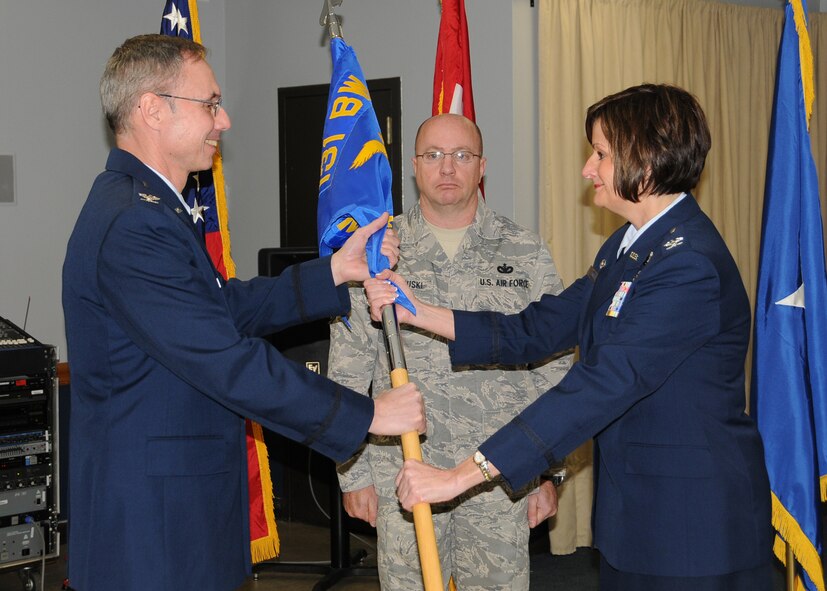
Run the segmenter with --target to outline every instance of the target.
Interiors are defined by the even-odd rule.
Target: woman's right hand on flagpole
[[[405,308],[397,304],[396,309],[397,320],[401,324],[407,324],[418,327],[451,340],[455,339],[453,311],[447,308],[440,307],[427,304],[417,299],[402,276],[388,269],[377,274],[375,278],[364,281],[364,287],[369,302],[371,318],[380,323],[382,319],[382,307],[395,303],[397,295],[397,290],[401,289],[412,303],[417,311],[416,316]]]

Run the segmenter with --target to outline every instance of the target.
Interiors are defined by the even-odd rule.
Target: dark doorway
[[[280,243],[282,247],[318,247],[316,223],[322,139],[328,100],[329,84],[278,88],[280,192]],[[401,163],[402,155],[401,136],[401,95],[399,78],[387,78],[366,81],[386,146],[393,178],[392,187],[394,214],[401,214]]]

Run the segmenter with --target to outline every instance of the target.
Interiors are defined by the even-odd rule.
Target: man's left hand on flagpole
[[[385,212],[367,225],[356,230],[331,258],[331,269],[335,285],[351,281],[363,281],[370,278],[365,249],[369,237],[388,225],[389,213]],[[392,267],[398,262],[399,251],[399,239],[395,232],[387,230],[382,243],[381,252],[387,256]]]
[[[375,435],[395,436],[413,432],[424,435],[427,425],[424,404],[420,390],[414,383],[409,382],[384,391],[373,398],[374,408],[374,416],[368,430]]]

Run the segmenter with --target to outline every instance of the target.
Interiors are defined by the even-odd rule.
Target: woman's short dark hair
[[[608,96],[588,108],[585,124],[586,136],[591,144],[594,124],[599,123],[611,149],[614,167],[614,188],[617,194],[628,201],[638,202],[641,195],[648,192],[659,195],[687,192],[695,187],[703,170],[706,156],[711,146],[711,138],[705,115],[696,98],[686,91],[675,86],[644,84]]]

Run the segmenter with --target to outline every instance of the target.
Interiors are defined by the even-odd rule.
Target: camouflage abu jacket
[[[453,260],[449,260],[424,219],[418,204],[394,221],[401,240],[398,272],[406,279],[419,300],[455,309],[518,312],[545,293],[559,293],[563,287],[547,247],[538,235],[493,212],[480,200],[474,222],[466,233]],[[417,383],[424,396],[429,427],[422,441],[423,460],[436,466],[452,467],[472,454],[477,446],[563,377],[570,366],[571,356],[559,357],[534,368],[451,367],[446,340],[406,325],[400,330],[410,380]],[[371,323],[362,286],[351,286],[351,331],[339,320],[331,325],[329,378],[362,393],[379,392],[390,387],[387,351],[381,326]],[[344,491],[353,491],[374,483],[379,496],[394,496],[394,479],[403,461],[399,437],[370,437],[369,443],[350,460],[339,465],[340,483]],[[506,493],[501,484],[492,483],[473,489],[467,496],[483,502],[488,495],[476,496],[485,489],[501,498]]]

